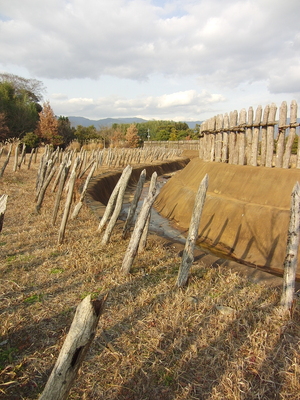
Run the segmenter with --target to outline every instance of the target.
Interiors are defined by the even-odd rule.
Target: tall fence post
[[[294,99],[291,103],[290,112],[290,130],[285,149],[283,163],[283,168],[289,168],[292,147],[295,137],[296,133],[297,119],[297,104],[295,100]]]
[[[294,294],[295,288],[295,281],[297,266],[298,258],[298,254],[300,231],[300,187],[299,182],[296,182],[292,192],[291,199],[290,221],[289,226],[287,242],[287,246],[286,255],[284,263],[283,291],[281,298],[281,305],[284,310],[291,310],[293,303]]]
[[[199,186],[198,191],[196,195],[194,207],[190,225],[189,230],[188,236],[186,241],[181,264],[178,275],[177,280],[177,286],[180,287],[185,286],[187,282],[190,269],[194,260],[194,249],[196,240],[198,236],[198,231],[201,218],[202,212],[204,206],[208,184],[208,175],[206,174]]]
[[[281,105],[279,113],[279,117],[278,134],[277,138],[276,155],[276,160],[275,165],[278,169],[283,167],[283,158],[285,142],[285,137],[287,125],[287,104],[284,100]]]

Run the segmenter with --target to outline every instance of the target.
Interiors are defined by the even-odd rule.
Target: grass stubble
[[[206,265],[200,260],[194,263],[187,289],[177,290],[175,284],[181,259],[176,247],[160,238],[150,234],[146,250],[136,258],[132,274],[123,276],[120,268],[129,241],[121,239],[123,223],[119,222],[114,231],[109,244],[103,248],[100,244],[100,236],[96,231],[100,218],[85,205],[76,220],[68,222],[65,241],[62,245],[57,244],[60,219],[54,228],[51,223],[55,195],[48,189],[40,214],[35,213],[35,182],[38,164],[33,164],[30,170],[25,166],[13,174],[11,160],[0,182],[0,194],[9,194],[3,229],[0,238],[0,399],[37,399],[49,376],[72,321],[77,305],[88,293],[97,298],[100,294],[109,293],[104,313],[101,317],[95,338],[68,399],[144,400],[223,399],[300,399],[300,348],[299,300],[291,319],[279,313],[280,290],[254,283],[225,268]]]

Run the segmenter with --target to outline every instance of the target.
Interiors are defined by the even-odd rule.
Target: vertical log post
[[[238,155],[236,143],[236,136],[237,136],[236,132],[237,126],[238,114],[236,110],[232,111],[234,112],[230,112],[229,117],[230,128],[229,141],[229,163],[232,164],[237,164],[238,160]]]
[[[286,255],[284,263],[283,291],[281,299],[281,305],[284,310],[291,310],[293,303],[295,287],[295,280],[297,267],[298,255],[299,242],[300,230],[300,185],[297,181],[292,191],[291,200],[290,221],[288,234]]]
[[[190,269],[194,260],[194,250],[195,244],[198,234],[199,226],[204,205],[208,186],[208,176],[207,173],[200,184],[198,191],[196,195],[195,202],[188,235],[183,253],[182,260],[177,279],[177,286],[181,287],[185,286],[187,282]]]
[[[158,194],[158,190],[156,186],[154,186],[153,190],[149,192],[143,203],[142,207],[134,227],[134,229],[122,263],[121,269],[124,274],[129,274],[131,268],[138,250],[139,243],[150,211],[153,204]],[[156,174],[156,172],[153,173]]]
[[[253,135],[252,142],[252,148],[251,153],[252,151],[251,158],[251,165],[253,166],[257,166],[258,164],[258,154],[259,140],[260,126],[262,114],[262,107],[263,106],[259,105],[256,110],[254,125]]]
[[[261,135],[261,149],[260,166],[265,166],[266,162],[266,158],[267,140],[267,129],[268,119],[270,108],[270,107],[271,106],[267,105],[264,110],[262,122]]]
[[[251,165],[252,143],[253,135],[253,116],[254,118],[253,108],[251,107],[249,107],[248,112],[248,116],[246,128],[246,165]]]
[[[294,99],[291,103],[290,110],[290,130],[284,154],[283,161],[283,168],[289,168],[292,147],[295,137],[296,133],[297,119],[297,104],[295,100]]]
[[[223,128],[224,126],[223,135],[222,151],[221,160],[223,163],[227,163],[228,161],[228,149],[229,133],[228,135],[229,127],[229,117],[227,113],[224,114]]]
[[[100,317],[103,312],[107,295],[97,300],[91,301],[91,295],[88,295],[78,306],[74,318],[67,336],[60,352],[57,360],[39,400],[66,400],[73,383],[75,380],[79,369],[86,355],[95,336],[97,327]]]
[[[222,145],[222,141],[223,123],[223,116],[224,115],[220,114],[216,117],[216,132],[215,153],[215,162],[221,162]]]
[[[280,107],[279,116],[278,133],[276,149],[276,160],[275,165],[278,169],[283,167],[283,157],[285,145],[285,137],[287,125],[287,105],[286,101],[283,101]]]
[[[142,191],[146,178],[146,171],[144,168],[141,173],[139,179],[135,192],[134,197],[129,208],[126,220],[123,228],[122,237],[124,239],[127,237],[131,227],[132,223],[137,207]]]
[[[239,122],[238,141],[238,164],[241,165],[245,165],[245,134],[246,122],[247,114],[246,109],[243,108],[240,112],[239,117]]]
[[[272,103],[269,110],[268,121],[267,131],[266,136],[266,167],[272,168],[273,164],[274,143],[274,129],[276,116],[277,108],[276,104]]]

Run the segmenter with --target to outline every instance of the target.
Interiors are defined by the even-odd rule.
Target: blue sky
[[[48,100],[57,115],[73,115],[96,119],[111,117],[141,117],[147,119],[202,120],[218,114],[274,102],[279,106],[282,101],[300,100],[300,0],[188,0],[184,1],[134,0],[0,0],[0,71],[41,80],[47,88],[44,98]]]

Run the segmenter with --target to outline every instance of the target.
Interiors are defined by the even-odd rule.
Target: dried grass
[[[121,240],[122,224],[118,225],[108,246],[101,248],[97,233],[98,217],[85,206],[76,221],[70,221],[67,227],[65,243],[57,246],[58,226],[52,227],[51,218],[55,194],[48,191],[40,214],[35,214],[34,191],[37,164],[28,171],[25,167],[13,174],[11,160],[1,181],[1,193],[9,194],[8,205],[0,240],[0,310],[0,399],[36,399],[43,389],[69,328],[77,305],[83,297],[90,293],[96,296],[109,291],[105,312],[101,318],[96,337],[69,396],[70,399],[148,400],[219,399],[299,399],[300,386],[299,317],[299,301],[291,320],[277,312],[280,296],[279,290],[251,283],[234,272],[197,262],[193,267],[188,287],[184,290],[174,289],[181,258],[171,245],[165,247],[157,237],[151,235],[145,252],[137,258],[131,276],[125,277],[119,272],[128,241]]]

